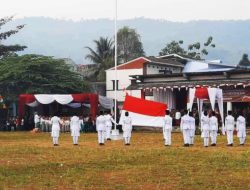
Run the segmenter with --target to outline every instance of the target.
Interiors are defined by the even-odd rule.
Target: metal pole
[[[115,111],[114,109],[115,117],[115,121],[117,121],[117,0],[115,0],[115,24],[114,28],[115,26],[115,32],[114,30],[115,34],[115,58],[114,56],[115,62]],[[117,129],[117,125],[115,123],[115,130]]]

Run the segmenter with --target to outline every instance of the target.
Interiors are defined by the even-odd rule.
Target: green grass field
[[[52,140],[49,133],[43,133],[33,134],[29,132],[2,132],[0,135],[0,189],[119,189],[148,189],[152,190],[157,189],[181,189],[185,190],[222,189],[241,189],[243,190],[250,189],[250,142],[243,147],[238,145],[238,139],[235,137],[236,142],[234,147],[226,147],[226,136],[220,136],[218,146],[216,147],[203,148],[200,136],[196,136],[196,144],[192,147],[182,147],[182,138],[181,134],[176,133],[172,135],[173,143],[172,147],[167,147],[163,146],[162,133],[146,133],[138,132],[132,134],[132,139],[131,146],[124,146],[122,141],[111,141],[100,147],[97,143],[97,134],[83,134],[80,138],[80,146],[73,146],[71,140],[70,134],[62,134],[59,140],[60,147],[52,147]]]

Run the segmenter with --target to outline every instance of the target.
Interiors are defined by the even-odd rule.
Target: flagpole
[[[114,31],[115,33],[115,121],[117,121],[117,0],[115,0],[115,27],[114,25],[115,29],[114,27],[115,31]],[[117,129],[117,125],[115,123],[115,130]]]
[[[115,8],[114,25],[114,30],[115,34],[114,39],[115,37],[114,43],[115,49],[115,53],[114,57],[115,61],[115,92],[114,90],[115,94],[115,98],[113,99],[115,99],[114,106],[115,107],[114,111],[115,117],[114,116],[115,120],[116,123],[117,119],[117,92],[118,88],[117,90],[118,85],[117,76],[118,78],[117,71],[117,0],[115,0]],[[120,139],[119,134],[119,130],[117,130],[117,125],[115,122],[114,129],[113,131],[112,129],[112,133],[111,133],[114,140],[118,140]]]

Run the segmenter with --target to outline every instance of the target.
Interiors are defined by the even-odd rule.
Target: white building
[[[133,79],[129,76],[138,75],[148,75],[174,73],[181,73],[183,69],[184,65],[184,64],[176,60],[172,59],[168,59],[152,57],[138,57],[140,58],[135,59],[123,64],[117,66],[117,87],[115,87],[115,83],[116,76],[115,67],[106,70],[106,95],[107,97],[115,99],[115,88],[117,89],[117,99],[118,103],[122,103],[124,100],[126,93],[136,97],[141,97],[141,90],[126,90],[129,85],[130,87],[131,83],[131,79]]]

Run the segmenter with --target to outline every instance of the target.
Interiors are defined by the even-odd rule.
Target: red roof
[[[138,58],[123,64],[117,66],[117,70],[132,69],[142,69],[145,63],[149,62],[148,61],[147,59],[143,57],[140,57]],[[113,71],[116,68],[112,68]]]

